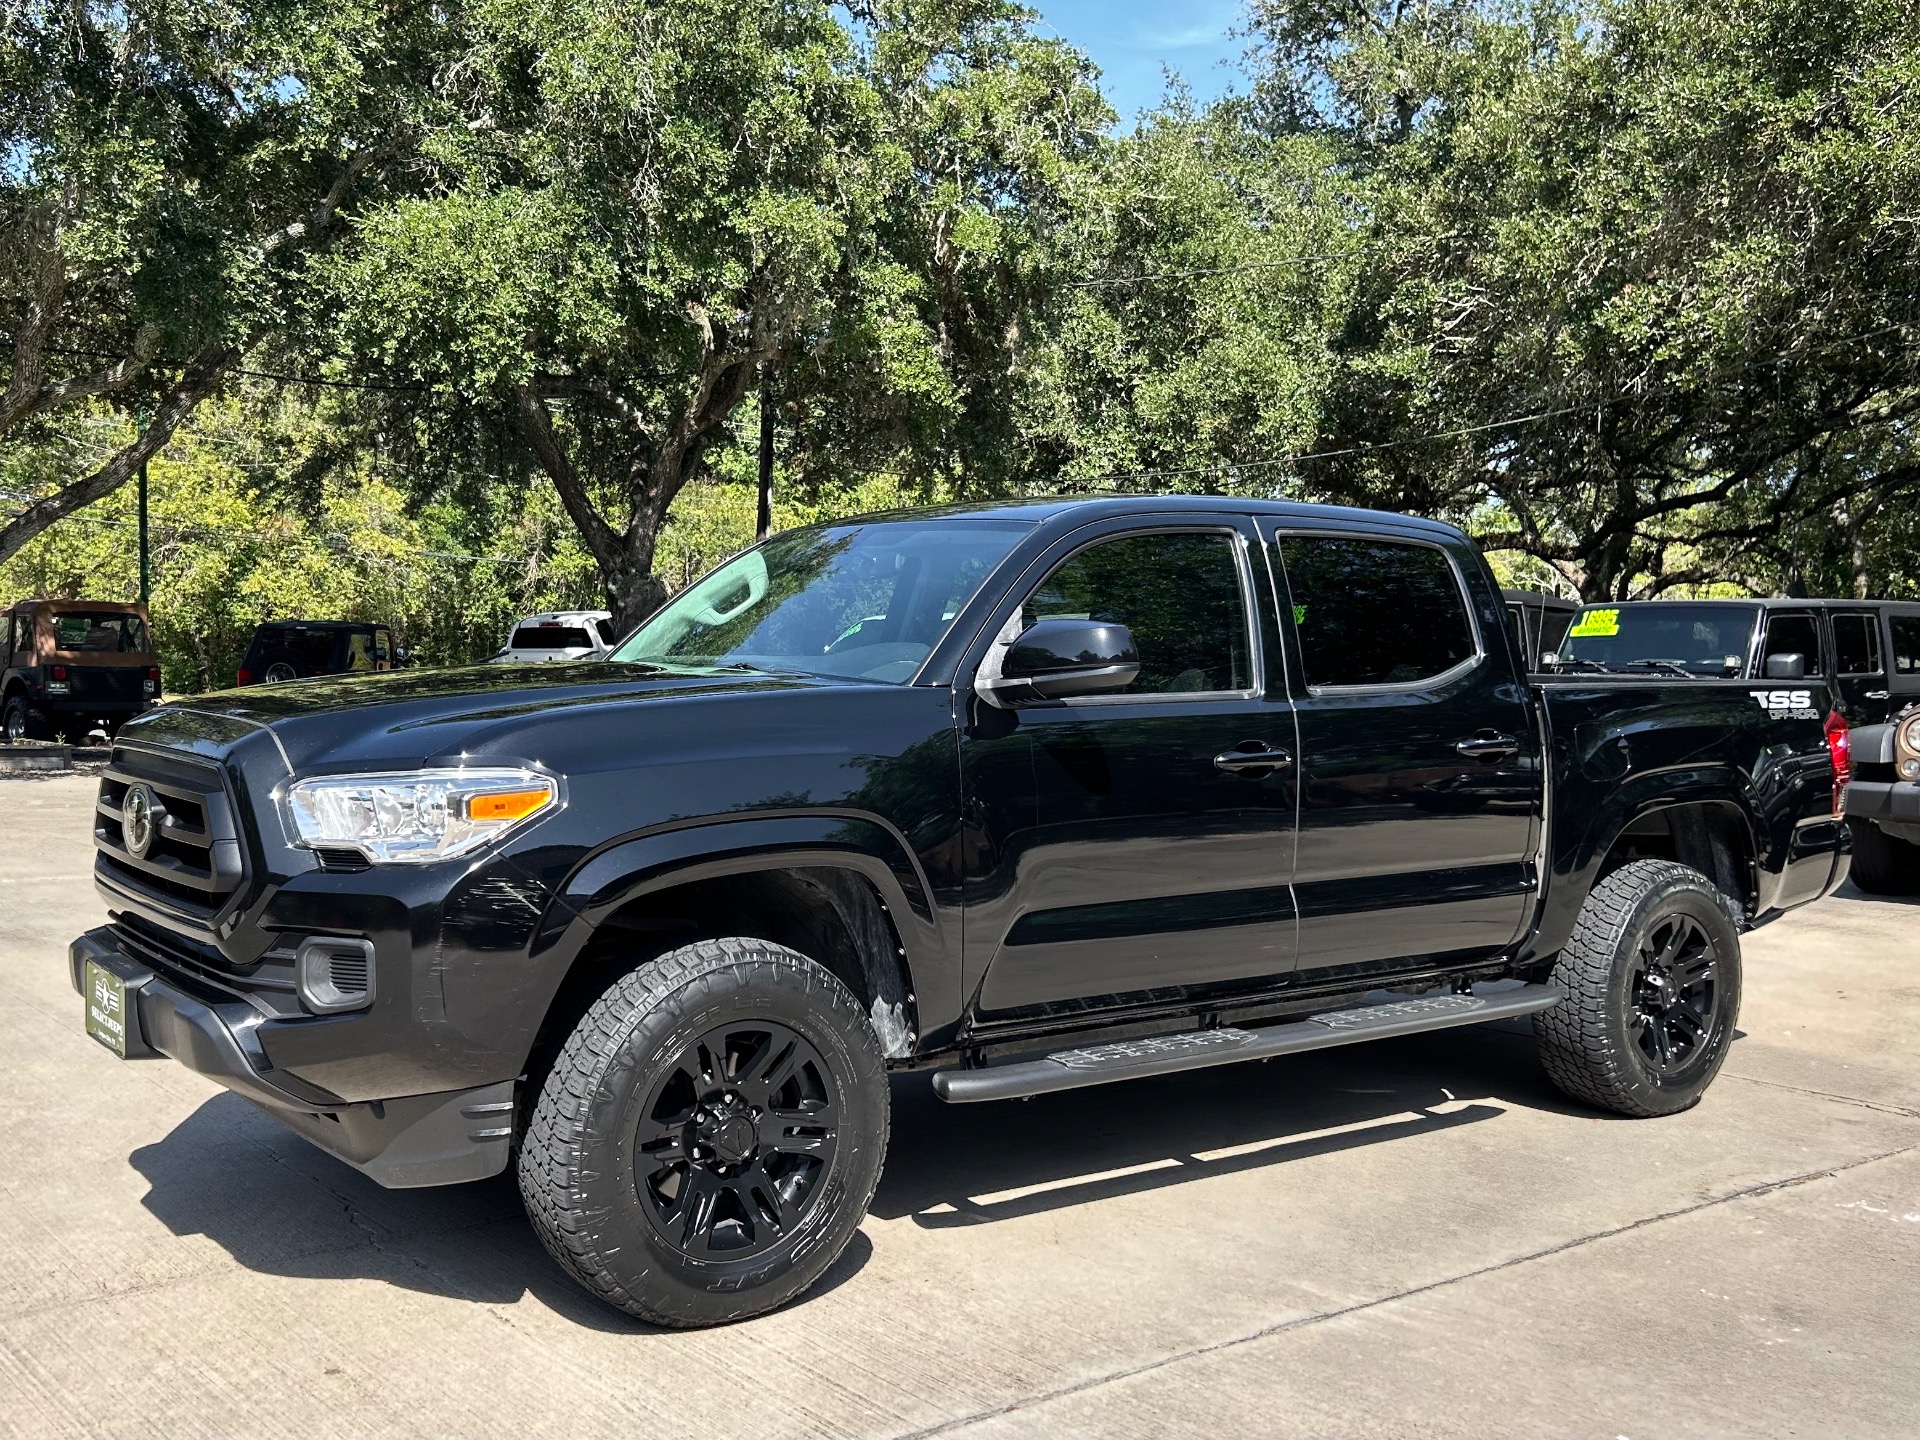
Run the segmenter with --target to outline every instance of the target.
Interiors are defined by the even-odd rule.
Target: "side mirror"
[[[1123,689],[1137,679],[1141,667],[1129,630],[1118,623],[1066,618],[1040,620],[1011,641],[995,675],[983,674],[977,687],[989,702],[1005,709],[1039,700],[1067,699]]]
[[[1764,667],[1766,678],[1788,680],[1806,678],[1806,657],[1801,652],[1767,654]]]

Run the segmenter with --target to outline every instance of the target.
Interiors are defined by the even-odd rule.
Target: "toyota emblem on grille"
[[[145,859],[155,837],[159,809],[153,793],[146,785],[137,783],[128,789],[123,801],[122,825],[124,842],[129,855],[136,859]]]

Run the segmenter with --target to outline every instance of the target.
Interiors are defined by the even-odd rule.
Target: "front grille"
[[[234,807],[223,773],[218,765],[174,753],[117,745],[100,785],[94,831],[99,867],[106,878],[164,908],[201,919],[216,914],[245,881],[244,855]],[[144,854],[136,855],[128,840],[127,797],[137,786],[145,789],[153,822],[151,840]]]

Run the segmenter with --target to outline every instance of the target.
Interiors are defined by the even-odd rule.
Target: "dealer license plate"
[[[85,964],[86,1029],[88,1034],[124,1059],[128,1049],[128,1025],[138,1023],[129,1017],[128,992],[123,978],[89,959]]]

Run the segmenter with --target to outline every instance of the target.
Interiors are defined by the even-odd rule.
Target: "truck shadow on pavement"
[[[1490,1121],[1515,1107],[1599,1117],[1560,1098],[1537,1065],[1524,1022],[1505,1022],[1261,1063],[1236,1064],[1012,1102],[950,1107],[933,1097],[925,1074],[894,1077],[892,1144],[872,1214],[934,1229],[999,1221]],[[512,1304],[529,1295],[577,1324],[615,1333],[648,1334],[652,1328],[604,1305],[577,1287],[546,1254],[527,1223],[511,1175],[444,1189],[388,1191],[289,1132],[233,1095],[209,1099],[161,1140],[132,1152],[130,1164],[150,1185],[142,1205],[179,1237],[205,1236],[249,1271],[304,1279],[371,1280],[475,1303]],[[861,1234],[802,1303],[856,1276],[872,1255],[871,1241]]]
[[[204,1236],[248,1271],[301,1279],[383,1282],[424,1293],[487,1304],[512,1304],[529,1295],[576,1324],[613,1333],[650,1334],[655,1328],[603,1304],[576,1285],[545,1252],[526,1219],[511,1173],[470,1184],[421,1190],[387,1190],[284,1129],[235,1095],[222,1094],[206,1101],[160,1141],[133,1151],[128,1161],[150,1186],[140,1203],[178,1237]],[[873,1253],[867,1237],[860,1234],[809,1294],[819,1295],[856,1275]]]
[[[1248,1062],[1037,1097],[1030,1101],[948,1106],[935,1099],[924,1077],[900,1077],[895,1084],[893,1133],[886,1170],[871,1212],[884,1219],[909,1217],[926,1229],[995,1222],[1491,1121],[1513,1106],[1589,1116],[1554,1090],[1536,1062],[1525,1021],[1350,1047],[1263,1063]]]

